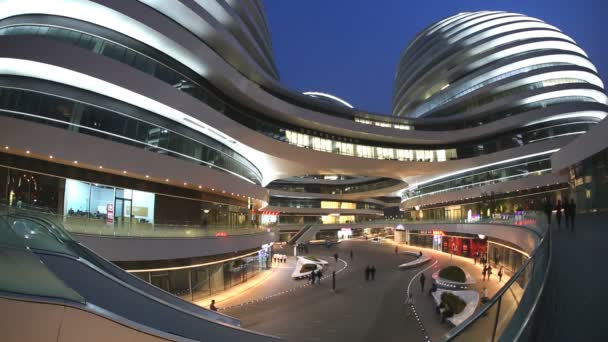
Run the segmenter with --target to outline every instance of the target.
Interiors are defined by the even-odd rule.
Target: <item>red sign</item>
[[[112,223],[114,220],[114,205],[109,203],[108,203],[106,207],[106,222],[108,223]]]

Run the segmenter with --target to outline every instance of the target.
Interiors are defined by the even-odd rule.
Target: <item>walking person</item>
[[[486,280],[486,276],[487,268],[485,264],[481,264],[483,265],[482,268],[482,280],[484,281]]]
[[[350,256],[351,262],[353,259],[354,255],[352,250],[350,250]]]
[[[320,270],[317,270],[317,276],[316,274],[317,281],[317,285],[320,285],[321,280],[323,273],[322,275],[322,270],[318,269]]]
[[[315,271],[317,270],[314,270],[310,272],[309,279],[310,283],[312,286],[315,282],[315,274],[316,276]]]
[[[555,206],[556,212],[556,219],[558,227],[558,231],[561,231],[561,227],[562,209],[563,209],[562,205],[561,200],[558,200],[556,207]]]
[[[498,275],[499,281],[500,283],[503,275],[503,266],[501,266],[499,270],[497,275]]]
[[[370,266],[368,266],[370,265],[366,266],[365,271],[365,280],[368,281],[370,280],[371,270]]]
[[[376,269],[375,266],[372,265],[370,271],[371,279],[372,281],[375,280]]]
[[[563,207],[564,209],[564,217],[565,229],[568,230],[569,228],[570,220],[571,210],[568,198],[566,197],[564,201]]]
[[[574,232],[574,228],[576,211],[576,205],[573,197],[570,200],[570,228],[572,232]]]
[[[551,226],[551,222],[552,210],[553,210],[551,202],[549,198],[550,197],[546,197],[546,201],[544,211],[547,217],[547,222],[549,227]]]
[[[488,264],[487,275],[487,280],[489,281],[492,274],[492,268],[490,264]]]
[[[334,253],[334,257],[336,264],[338,261],[338,253]]]
[[[210,310],[215,311],[213,312],[217,312],[218,310],[218,309],[215,305],[215,299],[212,299],[210,306]]]
[[[398,255],[398,246],[395,246],[394,253],[395,251],[395,255]]]
[[[421,290],[422,294],[424,292],[425,282],[426,278],[424,273],[421,273],[420,278]]]

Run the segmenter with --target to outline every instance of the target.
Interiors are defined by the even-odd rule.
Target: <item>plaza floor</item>
[[[608,330],[604,324],[606,309],[608,305],[608,295],[605,288],[608,283],[608,277],[604,263],[606,252],[605,244],[608,239],[608,213],[577,215],[574,233],[566,230],[563,226],[558,232],[554,216],[552,228],[552,262],[551,271],[546,285],[545,296],[541,304],[539,314],[539,326],[535,329],[537,341],[608,341]]]
[[[398,270],[398,265],[415,258],[403,253],[395,255],[393,242],[387,241],[378,244],[370,241],[349,240],[333,246],[330,250],[323,246],[311,246],[308,254],[323,258],[331,263],[324,275],[329,276],[334,268],[341,271],[336,278],[336,292],[331,292],[331,277],[324,278],[320,285],[308,286],[306,280],[293,280],[290,276],[296,257],[289,257],[287,264],[277,264],[277,269],[265,280],[247,290],[217,301],[222,312],[240,319],[243,327],[281,337],[293,341],[425,341],[427,334],[435,341],[453,327],[448,323],[441,323],[439,317],[434,311],[433,301],[426,291],[421,294],[419,280],[414,280],[412,290],[425,332],[409,307],[405,305],[407,287],[411,280],[424,266],[408,270]],[[462,258],[431,250],[421,249],[439,261],[437,265],[426,272],[428,289],[433,271],[450,264],[458,264],[477,279],[481,277],[481,269],[474,265],[471,259]],[[496,278],[484,283],[480,279],[474,288],[479,290],[486,285],[490,296],[500,287]],[[367,282],[364,278],[364,270],[367,265],[373,265],[377,268],[376,280]],[[341,260],[335,263],[333,253],[338,253]],[[352,261],[349,256],[351,249],[355,255]],[[408,247],[400,247],[404,252]]]

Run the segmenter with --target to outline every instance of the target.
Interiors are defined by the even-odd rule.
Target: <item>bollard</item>
[[[336,284],[336,273],[335,269],[332,273],[332,291],[335,292]]]

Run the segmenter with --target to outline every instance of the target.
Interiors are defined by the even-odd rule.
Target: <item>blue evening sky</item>
[[[538,18],[557,27],[576,41],[589,56],[598,69],[603,82],[608,81],[608,0],[383,0],[265,0],[264,4],[271,33],[275,60],[278,66],[282,83],[294,90],[305,91],[309,90],[327,92],[342,98],[359,108],[386,114],[390,114],[394,75],[400,52],[418,32],[438,20],[464,11],[499,10],[519,13]]]

